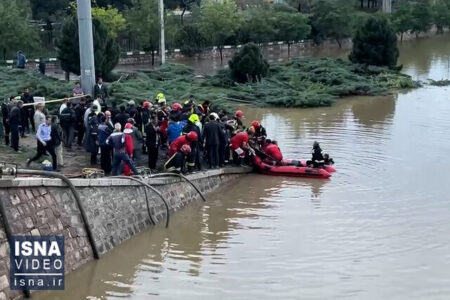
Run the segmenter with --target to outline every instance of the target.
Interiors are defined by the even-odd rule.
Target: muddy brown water
[[[450,87],[426,87],[385,97],[356,97],[338,101],[333,107],[313,109],[247,109],[248,121],[258,117],[267,129],[269,136],[278,140],[285,158],[306,158],[313,140],[319,140],[325,150],[334,157],[338,171],[330,180],[296,179],[255,175],[246,176],[210,195],[207,203],[196,203],[173,215],[169,229],[158,225],[130,239],[97,261],[92,262],[67,276],[65,291],[36,293],[35,299],[336,299],[447,299],[450,295],[450,181],[448,173],[450,168]],[[418,79],[449,79],[450,39],[446,36],[406,43],[401,47],[401,62],[405,66],[404,71]]]

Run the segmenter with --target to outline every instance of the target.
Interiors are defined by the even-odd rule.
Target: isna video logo
[[[64,290],[64,257],[65,253],[64,248],[64,236],[12,236],[10,239],[10,286],[11,290]]]

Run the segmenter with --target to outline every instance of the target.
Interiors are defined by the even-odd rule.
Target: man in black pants
[[[145,126],[146,141],[146,145],[148,150],[148,165],[150,169],[155,170],[156,168],[156,163],[158,158],[159,142],[159,129],[157,126],[158,122],[158,118],[154,115],[151,120]]]
[[[51,117],[47,116],[46,121],[39,126],[37,130],[36,137],[38,141],[37,152],[35,156],[27,160],[27,167],[34,161],[38,160],[46,151],[51,155],[52,159],[53,166],[53,170],[57,170],[57,159],[52,139],[51,138]]]
[[[210,168],[217,168],[219,164],[219,146],[221,138],[222,133],[220,124],[217,122],[218,116],[216,113],[211,113],[209,116],[209,120],[204,127],[203,136],[205,143],[205,149],[207,150],[208,160]]]
[[[19,100],[16,105],[12,107],[9,113],[9,117],[8,119],[10,127],[11,135],[11,147],[17,152],[19,152],[19,134],[21,123],[21,110],[23,106],[23,101]]]
[[[4,129],[4,133],[5,145],[8,146],[9,146],[10,142],[10,129],[9,122],[8,117],[9,119],[9,113],[8,104],[5,102],[1,104],[2,121]]]

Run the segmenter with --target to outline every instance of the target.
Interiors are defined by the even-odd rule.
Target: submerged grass
[[[217,106],[223,108],[231,108],[238,103],[248,103],[260,106],[267,105],[290,107],[307,107],[330,106],[337,98],[352,95],[378,95],[387,94],[396,89],[405,89],[417,87],[418,83],[414,82],[411,77],[389,69],[369,66],[357,65],[338,59],[297,58],[285,63],[272,65],[269,74],[261,83],[237,84],[231,78],[228,70],[221,70],[214,76],[202,75],[197,75],[193,69],[184,65],[168,64],[156,70],[143,70],[124,75],[121,80],[110,84],[110,91],[111,99],[119,104],[129,100],[141,101],[155,98],[157,93],[162,92],[170,102],[178,101],[183,103],[190,95],[194,95],[197,101],[210,100]],[[43,76],[37,72],[14,69],[0,68],[0,95],[6,96],[15,95],[25,87],[30,87],[33,94],[44,96],[49,99],[63,98],[69,96],[73,87],[71,83]]]

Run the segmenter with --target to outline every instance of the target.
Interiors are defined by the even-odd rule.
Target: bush
[[[379,17],[371,16],[362,27],[358,29],[353,40],[353,48],[349,58],[352,62],[362,64],[380,66],[395,67],[398,59],[399,53],[397,45],[397,37],[395,31],[390,25],[385,17],[377,16]]]
[[[229,66],[233,77],[237,82],[241,83],[245,83],[250,81],[254,83],[262,80],[262,77],[266,76],[268,72],[269,66],[268,62],[264,59],[261,50],[257,45],[253,43],[245,44],[242,49],[233,55],[232,61],[229,61]]]

